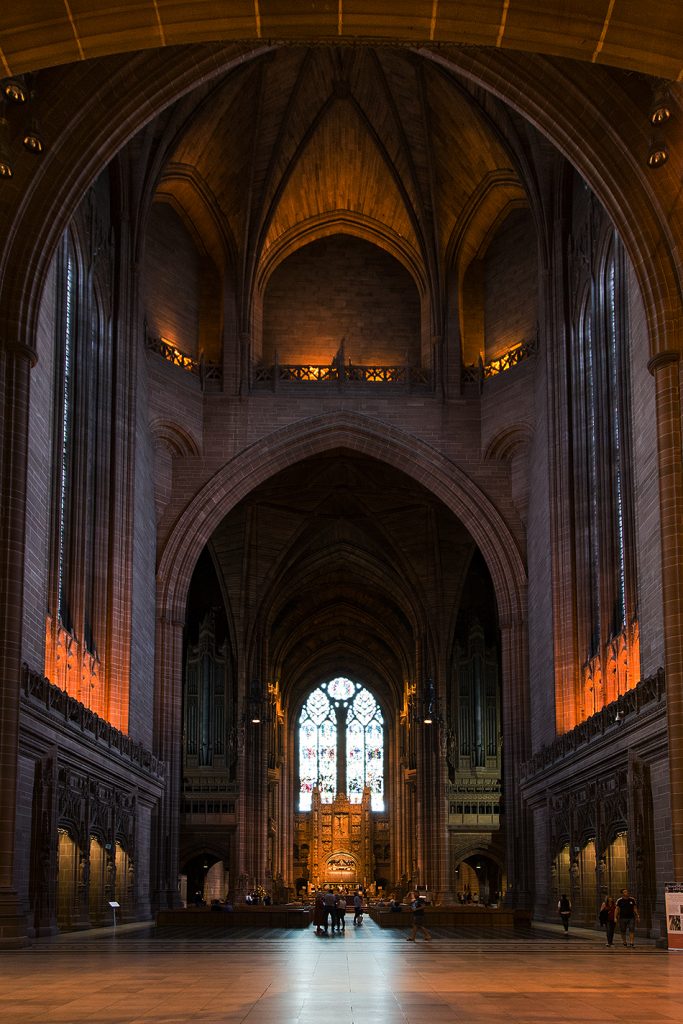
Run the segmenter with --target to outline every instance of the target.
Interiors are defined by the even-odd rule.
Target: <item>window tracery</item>
[[[366,785],[370,789],[372,810],[384,810],[384,723],[380,706],[370,691],[345,677],[337,677],[319,687],[310,694],[302,709],[299,720],[299,810],[311,810],[313,789],[317,786],[323,803],[332,803],[338,792],[346,792],[351,803],[360,803]]]

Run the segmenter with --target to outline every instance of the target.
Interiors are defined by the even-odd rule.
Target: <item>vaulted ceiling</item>
[[[122,52],[203,41],[245,39],[284,40],[403,40],[413,44],[450,42],[549,54],[637,70],[675,80],[683,76],[683,14],[680,3],[670,0],[633,0],[568,2],[561,0],[470,0],[321,0],[307,4],[299,0],[126,0],[25,0],[21,3],[5,4],[0,12],[0,64],[8,74]]]
[[[400,472],[368,459],[338,453],[305,460],[258,488],[225,518],[210,542],[230,617],[234,643],[246,646],[259,633],[268,639],[259,649],[268,651],[268,672],[300,693],[327,672],[338,671],[340,662],[374,688],[391,707],[399,701],[403,679],[412,677],[423,645],[443,658],[455,628],[458,607],[476,614],[485,626],[495,626],[491,584],[480,560],[468,577],[476,547],[467,531],[438,501]]]
[[[424,290],[427,281],[438,292],[439,273],[458,222],[493,188],[499,191],[498,207],[491,206],[487,226],[510,202],[523,200],[525,193],[513,159],[496,124],[505,118],[495,100],[478,97],[456,78],[404,49],[285,47],[237,69],[210,90],[199,90],[192,106],[185,101],[182,124],[172,118],[173,130],[157,193],[160,198],[172,196],[214,256],[221,243],[216,241],[216,227],[244,276],[245,285],[268,276],[278,262],[301,244],[337,231],[363,236],[400,258]]]

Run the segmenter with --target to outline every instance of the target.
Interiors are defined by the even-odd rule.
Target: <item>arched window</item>
[[[303,707],[299,720],[299,745],[300,811],[311,810],[313,788],[318,785],[323,803],[331,803],[338,793],[345,792],[351,803],[360,803],[366,785],[370,788],[372,810],[384,810],[384,737],[382,712],[374,696],[361,685],[342,676],[320,686],[310,694]]]
[[[594,713],[640,680],[639,639],[636,606],[635,566],[629,557],[634,528],[631,470],[630,403],[627,300],[627,273],[622,245],[611,227],[600,245],[594,243],[591,263],[582,263],[583,295],[577,307],[570,355],[571,419],[569,427],[572,450],[571,466],[574,542],[573,565],[577,623],[577,652],[581,665],[581,692],[576,695],[576,711],[565,719],[573,725]]]

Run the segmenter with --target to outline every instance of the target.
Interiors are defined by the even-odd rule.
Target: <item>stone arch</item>
[[[409,242],[387,226],[351,210],[339,210],[331,214],[319,215],[294,226],[274,243],[261,260],[256,281],[258,291],[263,294],[271,275],[283,261],[300,249],[312,242],[336,234],[348,234],[369,242],[381,248],[398,261],[412,277],[421,296],[425,293],[427,285],[421,259]]]
[[[187,456],[193,456],[198,457],[201,453],[200,446],[188,431],[173,422],[159,419],[155,419],[150,425],[150,429],[154,445],[166,448],[171,455],[180,457]]]
[[[459,317],[459,329],[463,361],[467,362],[467,339],[465,329],[463,291],[467,271],[474,260],[486,250],[496,229],[513,209],[528,206],[528,198],[517,176],[509,171],[501,170],[486,175],[468,201],[458,224],[454,229],[448,242],[445,268],[448,296],[448,307],[456,307]]]
[[[313,418],[278,432],[251,446],[221,469],[188,504],[177,520],[160,556],[158,575],[158,614],[181,622],[189,582],[200,551],[227,512],[260,483],[279,471],[311,455],[342,449],[370,456],[404,472],[441,500],[464,524],[482,551],[492,577],[502,624],[525,620],[526,572],[513,535],[491,502],[465,473],[439,453],[400,430],[354,414],[339,413]]]
[[[533,430],[526,424],[519,423],[511,426],[495,434],[487,443],[483,455],[484,461],[497,460],[507,461],[513,458],[515,454],[528,448],[533,436]]]
[[[498,0],[479,0],[474,18],[470,7],[406,2],[398,8],[394,0],[377,0],[353,10],[339,3],[304,10],[299,0],[278,3],[272,13],[263,4],[244,5],[244,10],[229,17],[221,7],[186,1],[155,10],[156,17],[141,18],[137,5],[114,1],[101,10],[91,10],[73,20],[69,10],[51,11],[49,24],[28,12],[24,21],[14,8],[0,17],[0,36],[3,40],[0,62],[8,75],[106,55],[189,42],[217,41],[236,38],[302,40],[321,38],[346,42],[394,40],[415,45],[428,41],[514,49],[526,52],[546,52],[574,60],[600,62],[674,79],[681,76],[680,54],[683,50],[683,29],[676,31],[665,5],[657,10],[647,6],[610,9],[604,16],[587,13],[582,17],[566,10],[566,4],[556,0],[525,4],[526,13],[515,11],[515,22],[508,21],[507,10]]]
[[[670,351],[680,352],[680,324],[683,313],[683,284],[670,219],[663,213],[655,185],[666,186],[663,176],[654,181],[644,161],[634,160],[633,149],[646,154],[649,146],[649,120],[633,105],[624,91],[614,89],[595,66],[583,68],[581,86],[548,58],[527,57],[523,63],[516,55],[462,50],[455,55],[423,49],[419,53],[438,64],[459,73],[489,91],[526,118],[550,140],[583,177],[599,199],[618,230],[636,274],[646,312],[651,356]],[[616,136],[612,126],[617,122],[629,128],[630,146]],[[602,96],[609,91],[611,106],[595,101],[594,96]]]

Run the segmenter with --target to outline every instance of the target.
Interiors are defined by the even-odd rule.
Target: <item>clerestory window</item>
[[[318,785],[323,803],[331,803],[337,794],[346,793],[351,803],[360,803],[366,785],[370,789],[372,810],[384,810],[384,724],[380,706],[370,691],[345,677],[337,677],[319,687],[310,694],[303,707],[299,720],[299,747],[300,811],[311,810],[313,789]]]

